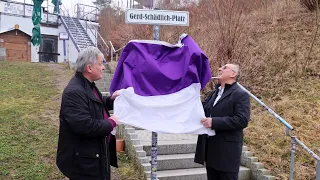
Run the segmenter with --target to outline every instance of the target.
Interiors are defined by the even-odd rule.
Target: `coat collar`
[[[97,91],[100,97],[102,96],[100,92],[95,85],[95,83],[93,82],[91,82],[85,78],[81,72],[76,72],[75,76],[77,77],[83,82],[84,88],[88,95],[90,99],[91,99],[97,102],[101,103],[101,102],[95,95],[93,91],[93,89],[94,87]]]
[[[225,84],[225,88],[223,93],[221,97],[217,102],[215,105],[215,106],[226,97],[230,94],[236,89],[238,88],[237,82],[232,83],[234,84]],[[218,92],[218,87],[220,87],[219,83],[216,88],[217,89],[215,93],[215,96]]]

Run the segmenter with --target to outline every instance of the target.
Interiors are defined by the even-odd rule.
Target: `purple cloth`
[[[181,41],[184,46],[180,47],[170,47],[160,44],[153,44],[149,42],[129,42],[124,49],[122,53],[112,80],[110,87],[110,92],[112,93],[117,90],[133,87],[136,94],[143,96],[149,96],[171,94],[189,86],[194,83],[201,83],[201,88],[203,88],[211,78],[211,74],[207,56],[204,53],[190,36],[186,36]]]

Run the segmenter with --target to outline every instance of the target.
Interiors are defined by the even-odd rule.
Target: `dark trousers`
[[[207,173],[207,179],[210,180],[238,180],[238,172],[225,172],[219,171],[209,167],[206,167]]]

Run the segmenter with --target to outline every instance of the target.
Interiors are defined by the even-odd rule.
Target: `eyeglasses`
[[[235,70],[225,65],[220,68],[224,70],[228,68],[232,71],[236,73],[237,73]]]

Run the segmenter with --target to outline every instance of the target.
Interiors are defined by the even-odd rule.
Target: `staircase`
[[[79,52],[89,46],[96,46],[92,41],[83,25],[81,24],[79,19],[74,17],[70,17],[69,15],[65,16],[61,15],[60,18],[63,24],[67,30],[69,35],[69,36],[73,42]],[[105,92],[109,91],[109,88],[113,75],[110,69],[106,64],[105,67],[106,65],[105,72],[102,79],[98,81],[96,81],[96,84],[98,88],[101,92]],[[108,46],[98,31],[94,26],[90,25],[86,22],[86,27],[90,30],[92,34],[97,34],[97,45],[101,51],[105,56],[105,57],[109,55],[109,51],[110,51]],[[105,58],[104,61],[106,62]]]
[[[157,178],[160,180],[207,180],[206,170],[203,166],[194,162],[195,151],[196,149],[197,135],[185,134],[158,134],[158,145],[157,168]],[[146,161],[142,163],[147,163],[146,166],[149,167],[151,159],[151,132],[146,130],[136,130],[139,139],[140,139],[143,146],[143,149],[146,153]],[[239,180],[250,180],[250,169],[241,166],[239,174]],[[151,168],[150,170],[147,168],[146,174],[151,174]]]
[[[109,91],[110,86],[113,76],[113,75],[107,67],[106,67],[104,71],[102,79],[101,79],[97,81],[95,81],[95,83],[100,92],[104,92],[104,93]]]
[[[78,18],[76,18],[68,16],[60,16],[61,20],[63,24],[66,28],[71,39],[79,52],[89,46],[95,46],[95,45],[92,41],[84,28],[80,22]]]
[[[187,134],[158,134],[158,141],[157,172],[157,178],[160,180],[205,180],[207,179],[205,167],[194,162],[194,158],[196,147],[197,135]],[[149,131],[129,126],[124,126],[122,130],[119,129],[119,132],[123,133],[126,144],[126,150],[130,155],[133,150],[140,164],[142,169],[149,180],[151,176],[151,132]],[[270,171],[264,168],[263,164],[259,162],[257,157],[253,157],[252,153],[248,151],[248,147],[244,146],[241,158],[241,165],[239,171],[239,180],[275,180],[276,178],[270,175]]]

